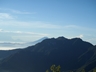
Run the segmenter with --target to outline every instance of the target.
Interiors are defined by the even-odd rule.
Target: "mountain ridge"
[[[59,38],[54,38],[46,39],[39,43],[33,46],[30,46],[13,55],[12,56],[7,58],[1,62],[0,67],[1,69],[0,70],[3,72],[2,70],[5,70],[11,72],[26,72],[30,71],[37,72],[43,72],[47,70],[45,69],[47,69],[53,64],[60,65],[62,67],[61,71],[73,70],[77,69],[81,67],[85,64],[86,64],[86,62],[90,60],[90,56],[89,58],[82,57],[84,56],[91,54],[86,52],[91,48],[89,47],[93,47],[93,45],[91,43],[84,41],[81,39],[80,38],[68,39],[64,37],[57,37]],[[93,49],[92,51],[92,56],[94,56]],[[88,60],[85,59],[87,58]]]
[[[0,43],[0,47],[2,47],[2,51],[4,47],[8,50],[7,48],[11,48],[9,50],[20,48],[26,48],[26,47],[34,45],[44,40],[44,39],[48,39],[48,37],[45,37],[41,38],[35,41],[29,42],[2,42]]]
[[[0,60],[5,59],[3,58],[9,57],[9,56],[18,52],[25,48],[24,46],[24,48],[20,48],[18,47],[17,49],[7,50],[0,50]],[[33,42],[31,42],[25,43],[26,47],[28,46],[32,46],[38,43],[43,41],[44,39],[48,39],[48,37],[44,37],[42,38],[37,40]],[[3,44],[7,44],[7,45],[11,43],[5,43]],[[23,46],[25,44],[19,44]],[[14,44],[15,44],[15,43],[14,42]]]

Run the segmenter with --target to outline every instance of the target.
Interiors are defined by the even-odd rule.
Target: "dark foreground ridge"
[[[46,39],[39,43],[33,46],[28,47],[25,49],[23,49],[10,56],[6,58],[0,62],[0,72],[6,72],[4,71],[11,72],[44,72],[53,64],[62,66],[61,67],[61,71],[68,71],[72,70],[80,72],[79,71],[83,69],[84,69],[88,72],[89,71],[96,67],[96,46],[94,46],[90,43],[82,40],[83,39],[78,38],[68,39],[63,37],[60,37],[56,38]]]

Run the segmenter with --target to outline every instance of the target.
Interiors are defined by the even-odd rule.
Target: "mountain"
[[[88,71],[92,72],[93,69],[96,68],[96,46],[92,46],[92,47],[88,49],[85,53],[81,55],[79,59],[80,61],[86,63],[84,65],[77,70],[77,72],[83,70],[84,68],[86,72],[90,72]]]
[[[23,49],[15,49],[13,50],[0,50],[0,60],[1,60],[10,56],[11,55],[12,55],[20,51],[21,50]]]
[[[22,49],[20,48],[17,46],[24,47],[31,46],[43,41],[44,40],[49,38],[46,37],[44,37],[40,39],[33,42],[21,43],[11,43],[7,42],[6,44],[6,42],[2,43],[0,43],[1,48],[3,46],[10,47],[14,47],[15,46],[19,48],[11,50],[0,50],[0,60],[4,59],[4,58],[8,57],[13,54],[17,53],[17,52],[22,50],[23,48]]]
[[[83,68],[81,67],[87,68],[85,67],[90,66],[91,63],[95,62],[96,58],[96,52],[94,52],[94,48],[96,50],[92,44],[88,42],[81,40],[83,39],[78,38],[68,39],[64,37],[57,37],[59,38],[54,38],[46,39],[39,43],[33,46],[30,46],[14,54],[7,58],[6,58],[0,62],[0,72],[6,72],[4,71],[9,72],[44,72],[53,64],[59,65],[61,66],[61,70],[64,71],[75,70],[76,72],[76,70],[80,71]],[[95,65],[93,68],[96,67]],[[81,69],[79,69],[80,67]]]
[[[46,39],[48,39],[48,37],[44,37],[40,39],[32,42],[28,42],[24,44],[27,46],[31,46],[41,42]]]
[[[0,48],[5,48],[8,49],[6,48],[14,49],[21,48],[25,48],[25,47],[34,45],[44,40],[45,39],[49,39],[46,37],[44,37],[40,39],[32,42],[24,42],[26,43],[22,42],[1,42],[0,44]]]

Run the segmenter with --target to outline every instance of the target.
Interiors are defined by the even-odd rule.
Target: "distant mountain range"
[[[7,48],[7,47],[11,49],[21,48],[25,48],[25,47],[34,45],[44,40],[45,39],[47,39],[47,37],[44,37],[40,39],[32,42],[1,42],[0,45],[1,48],[4,48],[4,47]],[[2,49],[2,50],[3,50],[4,49]]]
[[[0,43],[0,45],[1,47],[15,47],[13,50],[4,50],[2,49],[2,50],[0,50],[0,60],[4,59],[5,58],[19,51],[20,51],[26,47],[31,46],[43,41],[43,40],[48,39],[47,37],[44,37],[40,39],[33,42],[26,42],[26,43],[10,43],[10,42],[4,42],[4,43]],[[17,49],[15,49],[16,47]],[[18,47],[18,48],[17,47]],[[21,47],[21,48],[20,48]]]
[[[15,53],[10,56],[5,57],[4,59],[0,61],[0,72],[44,72],[48,69],[49,69],[52,64],[59,65],[61,66],[61,72],[65,71],[66,72],[70,72],[70,70],[74,71],[75,72],[80,72],[84,69],[86,72],[90,71],[91,72],[96,66],[96,46],[95,46],[88,42],[81,40],[83,39],[77,38],[68,39],[64,37],[57,37],[59,38],[55,38],[45,39],[42,41],[33,46],[30,46],[24,49],[21,49],[17,51],[15,51]]]

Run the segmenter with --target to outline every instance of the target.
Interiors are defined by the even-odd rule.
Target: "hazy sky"
[[[34,41],[40,38],[45,37],[54,37],[63,36],[67,38],[79,37],[94,44],[96,44],[96,0],[0,0],[0,42],[4,42],[8,41],[15,42],[27,42]]]

